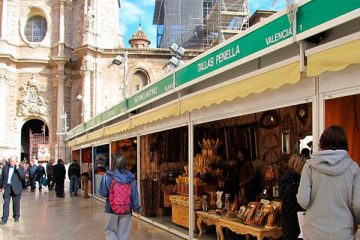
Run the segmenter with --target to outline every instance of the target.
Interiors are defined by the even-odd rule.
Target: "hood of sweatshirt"
[[[348,154],[349,153],[345,150],[323,150],[325,151],[321,151],[314,153],[311,157],[311,159],[307,161],[310,166],[319,171],[323,173],[328,175],[335,176],[343,174],[352,163],[352,161]]]
[[[121,172],[117,169],[113,170],[115,171],[109,170],[107,171],[107,175],[108,174],[113,176],[117,182],[122,183],[129,183],[136,179],[135,178],[134,174],[127,170],[125,170]]]

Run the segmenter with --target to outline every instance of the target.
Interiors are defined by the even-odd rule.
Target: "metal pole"
[[[126,99],[128,95],[128,52],[127,50],[124,54],[124,60],[125,58],[124,65],[124,84],[123,95],[124,99]]]

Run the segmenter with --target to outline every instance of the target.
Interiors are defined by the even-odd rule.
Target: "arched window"
[[[47,30],[47,22],[45,18],[39,15],[36,15],[31,17],[27,20],[25,28],[25,33],[24,31],[27,40],[30,42],[41,42],[45,37]]]
[[[130,86],[130,94],[135,92],[141,89],[149,83],[148,75],[144,71],[140,70],[137,70],[133,75]]]

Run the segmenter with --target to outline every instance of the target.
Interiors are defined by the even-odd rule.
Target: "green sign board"
[[[302,33],[308,30],[318,26],[326,22],[336,18],[352,11],[360,8],[360,0],[341,0],[343,1],[335,0],[313,0],[305,4],[300,7],[297,12],[297,33]]]
[[[253,31],[230,43],[223,47],[216,50],[191,64],[176,72],[176,87],[182,85],[202,76],[236,61],[251,55],[285,40],[293,36],[292,30],[287,16],[286,14]]]
[[[175,88],[174,87],[173,75],[170,75],[149,87],[131,97],[127,100],[128,108],[129,109],[130,109],[158,96]]]
[[[123,113],[125,113],[126,109],[126,101],[123,101],[118,104],[107,110],[101,114],[100,113],[101,119],[102,123],[103,122]]]
[[[87,122],[86,123],[86,129],[88,129],[92,128],[101,123],[101,115],[98,115],[94,117]]]
[[[79,125],[72,130],[74,135],[76,135],[81,134],[84,130],[85,132],[85,124],[80,124],[82,125]]]

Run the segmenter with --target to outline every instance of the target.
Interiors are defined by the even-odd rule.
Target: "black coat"
[[[66,174],[66,170],[64,165],[60,163],[57,163],[54,167],[54,178],[55,182],[63,182],[65,179]]]
[[[42,165],[38,165],[38,166],[35,173],[36,179],[38,182],[44,175],[46,178],[46,173],[44,167]]]
[[[284,240],[293,240],[298,239],[300,232],[299,225],[297,217],[297,211],[304,211],[297,202],[296,195],[297,194],[300,181],[300,175],[294,172],[295,171],[291,171],[286,173],[281,177],[280,182],[279,194],[282,201],[282,229],[283,233],[282,238]]]
[[[80,176],[80,165],[78,163],[72,162],[74,163],[71,163],[68,169],[68,176],[69,178],[74,175],[78,176],[79,178]]]
[[[11,188],[15,195],[17,195],[21,194],[23,189],[22,185],[21,180],[25,178],[25,174],[24,169],[22,166],[18,166],[17,170],[15,167],[14,172],[11,178]],[[3,167],[1,178],[2,176],[2,184],[1,188],[4,189],[7,187],[8,183],[8,178],[10,166],[11,165],[7,164]]]

